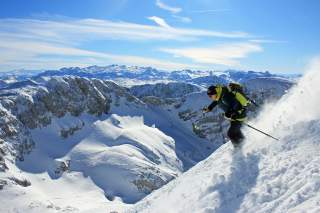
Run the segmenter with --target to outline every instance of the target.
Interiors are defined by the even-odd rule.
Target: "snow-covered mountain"
[[[221,115],[221,111],[217,110],[203,116],[201,108],[211,103],[202,87],[216,83],[226,83],[233,80],[227,72],[205,72],[184,70],[179,78],[179,72],[172,72],[176,82],[180,77],[181,82],[134,86],[129,89],[105,79],[113,75],[126,79],[146,81],[157,79],[168,81],[170,74],[150,68],[131,67],[129,79],[126,66],[111,65],[108,69],[99,67],[76,68],[40,73],[38,76],[10,83],[0,90],[0,196],[6,204],[2,211],[45,212],[52,210],[59,212],[67,211],[72,212],[103,212],[110,209],[122,212],[124,208],[132,208],[131,204],[136,202],[179,176],[207,157],[224,144],[228,125]],[[248,72],[236,78],[246,86],[248,94],[260,104],[272,99],[276,100],[284,94],[294,85],[292,81],[266,74]],[[211,79],[217,79],[222,81],[212,83]],[[107,77],[101,74],[110,71]],[[252,113],[258,113],[257,109],[253,109]],[[147,80],[143,75],[149,76]],[[100,79],[94,78],[100,75]]]
[[[67,68],[63,68],[59,70],[51,70],[43,72],[37,75],[38,77],[49,76],[63,76],[70,75],[90,78],[109,79],[124,78],[141,80],[160,79],[164,79],[168,74],[167,72],[158,70],[154,68],[150,67],[124,66],[126,65],[110,65],[104,67],[96,66],[92,66],[83,68],[75,67]]]
[[[187,82],[203,86],[207,86],[214,83],[226,83],[232,81],[234,81],[242,83],[250,79],[261,77],[269,78],[270,77],[282,77],[281,75],[277,75],[266,72],[244,71],[231,70],[221,71],[211,71],[189,70],[179,70],[170,72],[156,69],[151,67],[125,66],[124,65],[111,65],[107,66],[92,66],[83,68],[75,67],[63,68],[59,70],[35,71],[31,71],[29,72],[21,70],[10,74],[10,72],[4,73],[0,73],[0,79],[10,78],[14,77],[19,81],[27,80],[29,78],[33,78],[36,82],[38,78],[42,77],[61,76],[65,76],[67,75],[90,78],[95,78],[114,81],[121,85],[129,87],[133,85],[139,85],[149,83],[172,82],[170,81],[179,82]]]
[[[319,74],[320,62],[318,61],[293,89],[278,102],[267,105],[256,119],[249,121],[254,125],[280,138],[280,140],[276,141],[255,132],[250,129],[245,129],[247,138],[241,150],[234,151],[231,144],[226,144],[222,146],[208,158],[162,188],[154,192],[125,212],[228,212],[319,212],[320,188],[320,159],[318,154],[320,150],[319,137],[320,132],[319,89],[320,76]]]
[[[8,86],[8,83],[4,80],[0,80],[0,88],[4,88]]]
[[[130,89],[131,93],[137,97],[153,96],[161,98],[175,98],[182,97],[190,93],[197,92],[201,91],[201,87],[187,83],[171,82],[167,84],[162,83],[152,84],[148,84],[136,86],[132,86]]]
[[[33,208],[33,202],[37,201],[37,211],[48,206],[53,206],[64,210],[69,208],[62,202],[68,198],[69,194],[62,191],[60,195],[52,191],[52,185],[64,187],[64,183],[71,181],[78,182],[83,186],[72,192],[80,194],[80,200],[85,198],[87,187],[100,198],[105,197],[104,206],[116,203],[133,203],[166,183],[205,158],[217,148],[217,144],[207,144],[206,140],[200,138],[192,132],[192,128],[183,128],[183,122],[177,114],[173,114],[169,110],[174,107],[171,102],[167,107],[148,105],[130,94],[128,89],[119,86],[112,82],[95,79],[93,80],[76,77],[54,77],[44,78],[35,84],[25,84],[18,88],[13,88],[1,91],[0,101],[1,105],[1,118],[0,122],[1,132],[1,168],[0,179],[1,184],[0,197],[10,194],[8,202],[20,203],[19,209],[27,211]],[[73,209],[77,209],[77,205],[72,205],[74,201],[67,202]],[[14,211],[13,206],[7,205],[5,210]],[[92,208],[85,205],[79,209]],[[40,198],[41,193],[47,194]],[[25,194],[29,199],[24,199]],[[54,197],[59,197],[57,201]]]
[[[13,83],[20,81],[24,81],[37,75],[38,74],[43,72],[43,70],[27,70],[21,69],[23,70],[14,70],[6,72],[0,72],[0,89],[5,87],[10,84]],[[4,83],[6,84],[3,84]]]
[[[290,80],[284,78],[274,77],[259,77],[257,78],[249,79],[244,82],[243,84],[247,90],[248,91],[253,91],[263,93],[267,93],[265,92],[271,93],[276,96],[276,99],[280,98],[284,93],[285,93],[293,86],[294,82]],[[263,94],[260,95],[263,96]]]

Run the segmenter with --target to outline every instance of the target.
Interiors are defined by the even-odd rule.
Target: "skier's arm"
[[[217,101],[214,101],[207,107],[208,111],[212,111],[213,109],[218,103]]]

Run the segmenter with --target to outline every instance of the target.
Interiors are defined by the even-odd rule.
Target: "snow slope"
[[[209,155],[214,149],[208,150],[206,141],[197,137],[191,130],[182,127],[178,115],[174,117],[167,110],[160,107],[151,107],[130,95],[125,88],[120,87],[111,82],[73,77],[44,78],[40,85],[29,85],[25,87],[4,92],[1,109],[0,172],[0,199],[6,205],[0,205],[0,212],[45,212],[49,211],[66,212],[89,211],[93,208],[99,207],[103,209],[120,208],[128,203],[133,203],[139,200],[154,190],[160,187]],[[24,143],[27,139],[31,141],[30,145]],[[11,153],[8,148],[12,149]]]
[[[278,102],[266,106],[256,121],[250,121],[253,125],[270,133],[280,138],[280,141],[275,141],[249,129],[245,129],[247,138],[241,150],[235,151],[229,143],[222,146],[208,158],[162,188],[154,192],[125,212],[203,212],[218,212],[222,213],[245,212],[320,212],[320,159],[319,155],[320,147],[319,137],[320,133],[320,112],[319,108],[320,102],[319,94],[320,90],[318,86],[320,82],[320,59],[314,61],[309,71],[291,91]]]
[[[48,210],[47,206],[51,205],[60,209],[86,210],[94,206],[79,205],[81,200],[90,201],[86,196],[95,196],[107,209],[107,205],[114,205],[118,202],[122,204],[135,202],[151,191],[161,186],[182,172],[182,163],[177,157],[175,151],[175,141],[156,128],[145,126],[142,117],[133,117],[112,115],[104,119],[96,121],[95,116],[83,115],[77,118],[66,115],[63,119],[54,119],[49,126],[39,129],[34,129],[31,133],[36,145],[30,155],[26,155],[24,161],[17,163],[17,168],[9,162],[9,170],[7,175],[20,173],[22,177],[30,181],[32,185],[23,190],[18,186],[5,187],[0,193],[1,198],[7,205],[0,208],[1,211],[14,211],[14,207],[21,212],[32,210],[32,203],[36,203],[34,208],[39,212],[43,208]],[[83,122],[86,126],[80,132],[66,139],[60,137],[57,130],[62,126],[66,127]],[[67,172],[59,168],[62,162],[67,162]],[[10,201],[4,198],[9,194]],[[56,186],[57,190],[53,190]]]

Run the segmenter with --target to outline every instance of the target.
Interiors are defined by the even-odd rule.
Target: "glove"
[[[235,119],[235,118],[237,115],[237,113],[230,111],[226,112],[224,113],[226,114],[224,114],[226,118],[231,119]]]
[[[203,113],[207,113],[211,111],[207,108],[209,107],[204,107],[202,110]]]

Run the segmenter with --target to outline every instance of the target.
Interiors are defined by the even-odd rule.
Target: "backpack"
[[[247,105],[251,102],[249,98],[247,98],[243,90],[243,88],[240,84],[232,82],[230,82],[228,86],[228,90],[233,94],[234,94],[234,96],[240,103],[243,107],[247,107]]]

